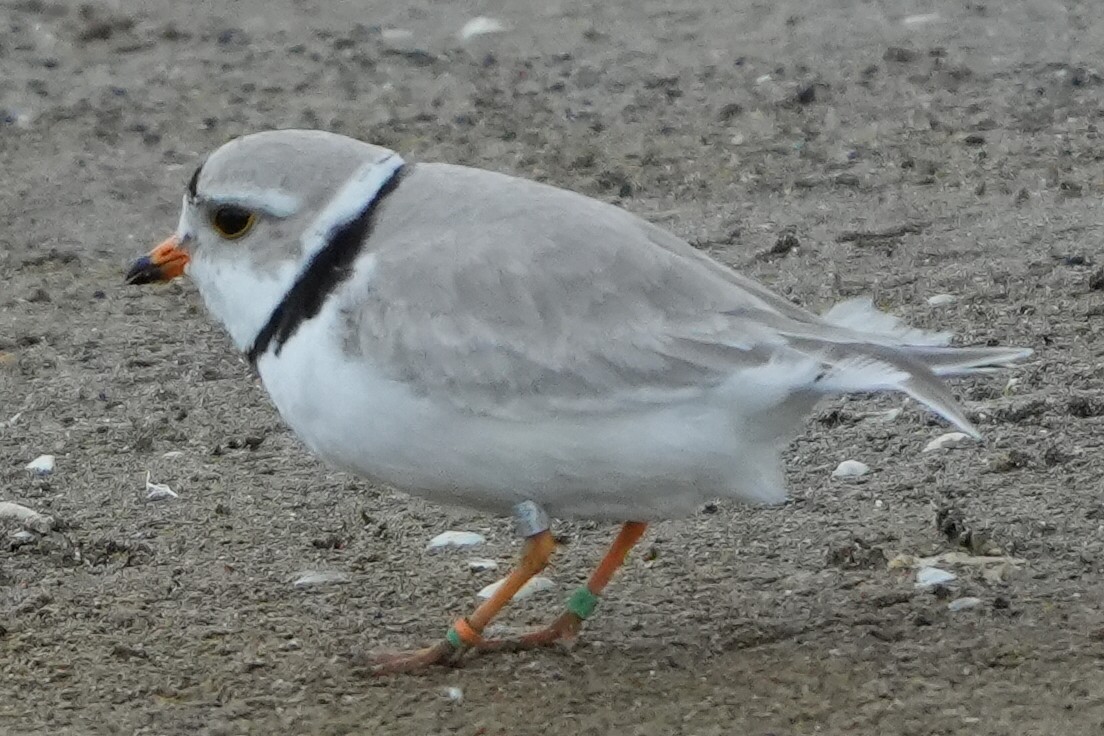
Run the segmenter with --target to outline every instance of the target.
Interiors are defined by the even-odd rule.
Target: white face
[[[193,177],[183,201],[180,219],[175,234],[135,265],[127,279],[134,283],[169,280],[186,272],[197,285],[210,312],[224,325],[238,349],[247,351],[279,305],[318,252],[329,243],[337,229],[358,217],[404,163],[397,154],[339,136],[299,131],[278,131],[239,138],[215,152]]]
[[[217,197],[201,193],[194,199],[185,197],[180,220],[175,237],[189,257],[185,271],[197,285],[209,311],[225,326],[236,346],[243,351],[247,350],[287,291],[291,288],[300,269],[301,253],[298,234],[286,225],[294,220],[298,210],[287,205],[292,201],[288,195],[274,190],[270,202],[258,196],[243,197],[235,193],[224,193]]]

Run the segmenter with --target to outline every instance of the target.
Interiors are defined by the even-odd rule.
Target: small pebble
[[[25,530],[20,530],[10,535],[11,547],[14,549],[27,545],[32,544],[37,540],[37,536],[32,532]]]
[[[351,582],[352,578],[348,573],[337,571],[317,571],[309,570],[300,572],[293,583],[294,588],[302,588],[327,584],[341,584]]]
[[[444,695],[449,700],[456,703],[462,703],[464,695],[462,689],[458,687],[452,686],[444,689]]]
[[[458,35],[461,39],[465,41],[477,36],[502,32],[506,30],[506,26],[500,21],[494,18],[480,16],[473,18],[463,25]]]
[[[12,519],[22,524],[25,529],[42,534],[46,534],[54,528],[55,523],[53,518],[16,503],[10,502],[0,502],[0,519]]]
[[[927,13],[907,16],[900,22],[905,26],[917,26],[932,23],[940,20],[940,15],[937,13]]]
[[[900,416],[903,410],[902,408],[898,407],[893,409],[887,410],[875,416],[879,421],[888,422],[896,421]]]
[[[392,43],[407,41],[414,38],[413,32],[407,29],[391,28],[381,30],[381,37],[384,41]]]
[[[945,293],[943,294],[933,295],[926,300],[930,306],[943,306],[951,304],[957,301],[957,297],[954,295]]]
[[[917,573],[915,587],[922,588],[948,584],[956,580],[956,576],[951,572],[935,567],[922,567]]]
[[[428,542],[426,549],[430,550],[448,547],[468,547],[481,544],[486,541],[485,537],[477,533],[464,531],[455,531],[451,530],[442,533],[436,536]]]
[[[495,560],[487,559],[472,559],[467,562],[468,568],[475,572],[480,572],[498,569],[498,564]]]
[[[982,604],[981,599],[974,597],[962,597],[951,601],[947,605],[948,610],[952,612],[957,612],[972,609]]]
[[[513,598],[515,600],[520,600],[538,592],[550,590],[555,588],[555,583],[548,578],[540,576],[536,576],[527,581],[517,592]],[[505,577],[481,589],[477,594],[481,599],[489,599],[505,581]]]
[[[923,452],[929,452],[942,449],[949,449],[961,447],[968,445],[974,442],[973,438],[966,434],[961,432],[948,432],[932,440],[924,447]]]
[[[36,475],[43,476],[51,474],[55,468],[55,455],[40,455],[24,467]]]
[[[857,477],[867,474],[870,469],[867,465],[859,461],[853,460],[845,460],[838,465],[831,475],[835,478]]]

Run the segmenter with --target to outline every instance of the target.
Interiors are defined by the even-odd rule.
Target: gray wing
[[[608,410],[613,405],[663,401],[705,390],[727,379],[741,362],[761,363],[782,340],[753,316],[776,311],[776,300],[795,313],[808,314],[767,292],[739,288],[732,279],[736,276],[668,233],[620,209],[573,193],[489,172],[440,164],[418,164],[386,202],[367,244],[375,259],[368,285],[344,294],[348,327],[347,342],[396,379],[480,413],[515,413],[530,409]]]
[[[412,388],[477,413],[521,417],[547,411],[605,412],[693,396],[721,384],[743,368],[761,367],[777,359],[842,367],[860,380],[903,374],[935,379],[922,363],[884,346],[900,345],[894,319],[863,307],[833,325],[705,256],[680,239],[620,209],[574,193],[494,173],[443,164],[419,164],[386,201],[367,245],[375,260],[366,285],[345,292],[346,344]],[[880,336],[852,329],[869,318],[887,320]],[[936,399],[940,413],[951,401],[943,392]],[[872,363],[886,366],[882,372],[869,370]]]

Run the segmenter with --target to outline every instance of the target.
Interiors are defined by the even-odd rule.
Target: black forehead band
[[[187,192],[190,199],[195,200],[198,194],[197,190],[198,180],[203,166],[201,163],[195,170],[190,179],[187,185]]]

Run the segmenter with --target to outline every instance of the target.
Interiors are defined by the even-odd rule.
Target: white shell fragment
[[[981,605],[982,601],[976,597],[962,597],[949,602],[947,606],[948,610],[952,612],[957,612],[971,609]]]
[[[897,420],[900,416],[903,410],[900,406],[896,408],[890,409],[883,412],[876,413],[870,418],[883,422],[892,422]]]
[[[938,585],[945,585],[956,580],[956,575],[948,571],[934,567],[922,567],[917,573],[915,587],[920,588],[930,587]]]
[[[839,478],[858,477],[867,474],[870,470],[869,466],[859,461],[853,460],[846,460],[841,462],[831,474],[833,478]]]
[[[902,19],[901,23],[906,27],[924,25],[935,22],[940,20],[940,15],[937,13],[927,13],[925,14],[918,14],[908,16]]]
[[[413,39],[414,35],[413,31],[407,29],[395,28],[390,28],[381,30],[381,37],[384,41],[393,43],[405,41]]]
[[[293,581],[293,586],[297,588],[302,588],[328,584],[341,584],[351,582],[351,576],[347,573],[339,571],[321,571],[307,570],[299,573],[297,578]]]
[[[46,455],[39,456],[26,465],[25,468],[35,474],[41,476],[51,474],[55,468],[55,455]]]
[[[517,591],[512,600],[521,600],[535,593],[550,590],[555,588],[555,583],[548,578],[540,576],[535,576],[528,581]],[[483,599],[487,599],[494,595],[500,586],[505,582],[506,578],[504,578],[488,585],[478,592],[477,596]]]
[[[502,32],[506,30],[505,24],[494,18],[479,16],[471,19],[461,28],[458,35],[461,39],[465,41],[477,36]]]
[[[430,540],[426,547],[427,551],[447,547],[468,547],[481,544],[486,541],[485,537],[477,533],[464,531],[455,531],[452,530],[441,533]]]
[[[477,559],[468,560],[467,565],[470,570],[476,572],[481,572],[498,569],[498,564],[495,560],[489,559],[477,558]]]
[[[160,501],[178,498],[178,494],[167,485],[154,483],[151,482],[151,473],[147,471],[147,477],[145,486],[147,494],[146,501]]]
[[[11,546],[16,548],[34,543],[38,537],[32,532],[25,530],[20,530],[10,535]]]
[[[0,519],[9,519],[17,521],[26,529],[41,534],[45,534],[52,530],[55,522],[53,518],[16,503],[10,502],[0,502]]]
[[[444,688],[444,696],[449,700],[456,703],[462,703],[464,697],[463,690],[458,687],[453,686]]]
[[[948,432],[932,440],[924,447],[923,452],[929,452],[942,449],[949,449],[961,447],[970,444],[974,442],[973,438],[966,434],[961,432]]]
[[[935,307],[948,305],[956,302],[958,298],[954,295],[945,293],[931,296],[926,300],[929,305]]]

